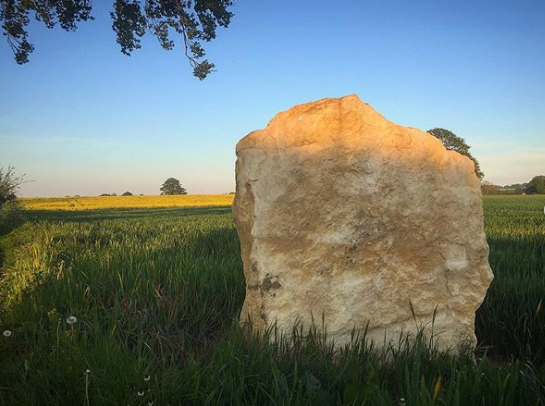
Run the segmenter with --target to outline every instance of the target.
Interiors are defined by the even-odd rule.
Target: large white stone
[[[434,314],[433,333],[440,348],[458,348],[463,344],[475,345],[474,324],[475,312],[483,300],[493,276],[488,263],[489,250],[484,233],[480,185],[471,160],[455,152],[449,151],[433,136],[418,129],[403,127],[387,120],[354,95],[342,98],[326,99],[294,107],[277,115],[266,128],[246,135],[237,145],[236,196],[233,206],[237,228],[240,238],[246,283],[246,295],[240,322],[250,321],[259,332],[273,323],[288,336],[296,322],[308,327],[315,321],[319,330],[324,316],[328,337],[340,344],[348,343],[353,329],[364,330],[368,324],[368,337],[378,346],[397,341],[402,334],[415,333],[422,326],[428,335],[432,330],[431,322]]]

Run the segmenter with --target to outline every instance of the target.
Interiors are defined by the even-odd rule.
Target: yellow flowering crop
[[[103,209],[118,208],[146,208],[191,207],[231,206],[234,198],[234,194],[223,194],[221,195],[161,195],[155,196],[151,195],[141,196],[110,196],[43,198],[22,198],[18,199],[24,209],[31,210],[68,210],[72,211],[81,210]]]

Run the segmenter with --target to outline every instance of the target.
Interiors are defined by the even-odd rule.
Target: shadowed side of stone
[[[289,334],[295,322],[310,326],[313,320],[325,319],[328,337],[341,344],[348,343],[353,328],[364,330],[368,324],[368,337],[378,345],[397,341],[402,334],[415,333],[419,326],[429,333],[434,318],[433,332],[441,349],[475,343],[474,328],[475,312],[483,300],[492,278],[483,223],[480,183],[475,175],[472,161],[457,153],[446,150],[436,138],[425,132],[391,123],[355,95],[296,106],[277,115],[265,129],[250,133],[238,143],[236,171],[237,192],[233,207],[241,245],[247,289],[241,316],[241,322],[251,321],[254,328],[262,330],[274,322],[283,333]]]

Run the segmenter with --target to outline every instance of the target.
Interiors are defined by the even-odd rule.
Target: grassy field
[[[496,277],[477,316],[476,330],[480,345],[476,361],[471,353],[455,359],[421,343],[411,347],[402,343],[385,355],[370,351],[363,337],[354,341],[352,346],[336,353],[318,335],[299,336],[291,347],[279,338],[273,346],[238,327],[237,319],[244,297],[244,282],[238,240],[229,207],[128,209],[118,208],[72,211],[43,209],[28,212],[29,221],[1,239],[3,268],[0,283],[0,334],[0,378],[0,405],[324,405],[545,405],[545,282],[545,197],[525,196],[485,197],[485,225],[491,249],[490,260]]]
[[[72,211],[125,208],[129,209],[142,208],[165,208],[206,207],[227,206],[231,204],[234,198],[234,194],[225,194],[221,195],[158,195],[154,196],[150,195],[143,196],[101,196],[79,197],[49,198],[20,198],[19,200],[23,208],[28,210],[51,211],[67,210]]]

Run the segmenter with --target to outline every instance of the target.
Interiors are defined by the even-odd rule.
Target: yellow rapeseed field
[[[221,195],[167,195],[125,196],[102,196],[80,197],[40,198],[22,198],[18,199],[24,209],[31,210],[68,210],[70,211],[83,210],[125,208],[151,208],[184,207],[197,207],[228,206],[232,204],[234,198],[234,194],[223,194]]]

